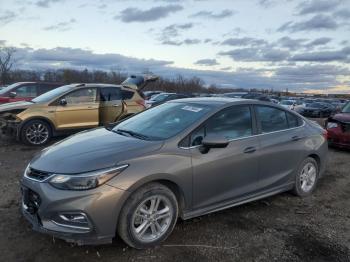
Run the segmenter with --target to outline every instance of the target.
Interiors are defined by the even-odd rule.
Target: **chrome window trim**
[[[245,139],[250,138],[266,135],[270,134],[283,132],[287,131],[301,128],[305,126],[306,124],[305,120],[304,119],[300,119],[303,121],[303,124],[299,126],[291,128],[280,130],[264,133],[259,134],[255,135],[248,136],[232,139],[228,139],[229,143],[231,142]],[[195,145],[197,146],[183,147],[178,147],[181,149],[192,149],[200,147],[202,145]]]

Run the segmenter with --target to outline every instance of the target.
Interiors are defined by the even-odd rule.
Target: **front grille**
[[[51,173],[41,171],[31,168],[29,168],[29,170],[26,174],[27,177],[38,181],[43,181],[48,178],[51,174]]]

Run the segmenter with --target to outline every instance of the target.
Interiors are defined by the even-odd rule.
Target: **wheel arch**
[[[50,129],[51,127],[52,134],[56,134],[55,133],[56,130],[54,125],[52,121],[49,119],[45,117],[41,116],[34,116],[24,120],[19,127],[18,133],[20,134],[21,133],[24,126],[26,124],[31,121],[36,120],[40,120],[46,122],[48,125],[49,123]]]

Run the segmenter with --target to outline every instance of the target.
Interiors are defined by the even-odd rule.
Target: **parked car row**
[[[140,90],[144,84],[157,78],[148,78],[132,76],[124,81],[121,85],[101,84],[74,84],[61,86],[43,94],[31,100],[0,105],[0,127],[3,133],[13,136],[25,143],[31,145],[42,145],[47,143],[53,137],[62,134],[69,134],[77,131],[95,127],[112,123],[144,110],[146,106]],[[23,87],[33,87],[23,83],[8,88],[5,94],[14,88],[18,93],[18,86]],[[34,84],[33,88],[37,88],[39,86]]]

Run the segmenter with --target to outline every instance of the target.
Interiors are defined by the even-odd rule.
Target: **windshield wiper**
[[[144,140],[148,140],[151,138],[145,135],[141,134],[140,134],[136,132],[130,130],[118,129],[117,130],[113,130],[113,132],[115,132],[119,134],[124,134],[122,133],[126,134],[125,133],[130,135],[130,136]]]

